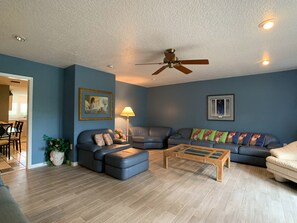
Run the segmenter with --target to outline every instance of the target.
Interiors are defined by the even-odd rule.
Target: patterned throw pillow
[[[214,141],[217,143],[222,142],[220,143],[225,143],[228,135],[228,132],[225,132],[217,131],[215,137],[214,136]]]
[[[105,140],[106,145],[108,145],[108,146],[113,144],[113,141],[110,135],[111,134],[106,133],[108,134],[103,134],[104,142]]]
[[[250,139],[249,144],[249,145],[254,146],[258,146],[263,147],[264,144],[265,134],[261,134],[257,133],[255,135],[254,133]]]
[[[229,132],[228,136],[227,137],[226,143],[230,143],[237,144],[238,142],[239,134],[241,133],[237,132]]]
[[[203,140],[214,141],[214,138],[217,131],[215,130],[213,130],[205,129],[203,137]]]
[[[203,129],[193,128],[191,136],[191,139],[198,140],[202,140],[203,134],[204,136],[204,132],[205,130]]]
[[[104,146],[105,144],[103,137],[103,134],[95,134],[94,138],[97,145],[100,146]]]
[[[245,133],[240,133],[238,140],[238,143],[236,144],[241,145],[248,145],[251,137],[252,135],[251,133],[243,132]]]

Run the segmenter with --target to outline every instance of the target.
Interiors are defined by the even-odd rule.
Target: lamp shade
[[[122,111],[120,115],[123,116],[127,116],[127,117],[131,116],[135,116],[135,114],[132,109],[131,107],[125,107],[123,111]]]

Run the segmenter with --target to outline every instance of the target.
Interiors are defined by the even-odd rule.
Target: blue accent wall
[[[32,140],[32,164],[35,164],[44,162],[44,154],[45,144],[43,140],[43,135],[46,134],[52,137],[62,137],[62,128],[63,122],[62,118],[63,104],[63,76],[64,70],[60,68],[13,57],[0,54],[0,72],[25,76],[29,77],[33,77],[33,95]]]
[[[116,81],[116,90],[115,111],[115,128],[121,128],[126,133],[126,118],[120,115],[123,109],[128,106],[132,107],[136,117],[129,117],[129,126],[147,126],[147,98],[148,90],[147,88]]]
[[[73,145],[73,149],[71,152],[70,157],[71,161],[77,161],[77,153],[76,149],[77,139],[78,136],[82,131],[92,129],[107,128],[114,129],[114,121],[115,93],[115,76],[112,74],[85,67],[78,65],[74,65],[65,69],[64,99],[65,101],[64,106],[64,110],[63,114],[65,119],[64,124],[63,133],[64,131],[64,137],[69,139]],[[112,92],[112,120],[91,120],[79,121],[79,88],[85,88],[90,89],[107,91]]]
[[[270,133],[275,135],[283,142],[291,142],[297,140],[297,70],[271,73],[239,77],[203,81],[149,88],[148,91],[148,125],[153,126],[170,126],[176,129],[187,127],[194,127],[224,130],[247,131],[253,132]],[[215,95],[218,94],[235,94],[235,121],[207,121],[207,95]]]

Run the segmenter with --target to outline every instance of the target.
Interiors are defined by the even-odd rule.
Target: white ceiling
[[[8,85],[10,90],[11,90],[12,94],[25,95],[27,95],[28,87],[28,81],[17,79],[13,79],[3,76],[2,77],[0,72],[0,85]]]
[[[115,74],[117,80],[129,83],[148,87],[203,80],[270,72],[293,69],[297,68],[297,0],[251,0],[247,1],[237,0],[110,0],[52,0],[48,1],[26,0],[0,0],[0,7],[0,53],[23,58],[64,68],[73,64],[81,65]],[[175,48],[178,59],[209,59],[211,65],[187,65],[193,72],[187,76],[174,69],[167,69],[158,75],[156,80],[152,80],[151,74],[158,69],[161,65],[141,66],[135,66],[134,63],[161,62],[164,56],[163,51],[168,48]],[[258,28],[258,23],[274,17],[276,21],[275,27],[269,31],[265,31]],[[12,36],[16,34],[26,37],[27,41],[22,43],[16,41]],[[272,63],[264,68],[260,63],[264,56],[268,57]],[[107,64],[114,64],[114,69],[107,68]]]

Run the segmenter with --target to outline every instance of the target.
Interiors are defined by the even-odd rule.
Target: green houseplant
[[[53,138],[46,135],[44,135],[43,138],[47,145],[47,147],[45,153],[45,158],[49,165],[53,165],[58,166],[62,164],[64,160],[65,154],[70,148],[70,143],[68,140],[61,138]]]

